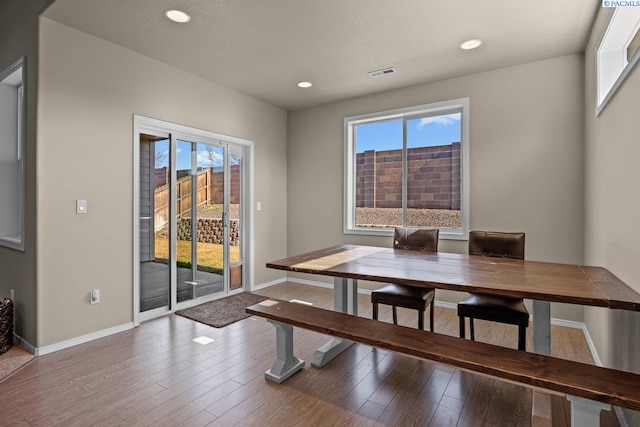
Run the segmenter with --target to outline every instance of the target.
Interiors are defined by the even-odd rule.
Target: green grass
[[[223,205],[221,204],[210,204],[212,205],[208,205],[201,208],[201,211],[205,212],[212,211],[222,211],[223,209]]]
[[[220,274],[222,274],[223,268],[223,245],[219,244],[205,243],[198,243],[198,270]],[[178,240],[177,243],[177,261],[178,267],[191,268],[191,241]],[[169,260],[168,243],[168,239],[156,236],[155,241],[155,256],[157,260]],[[230,261],[235,262],[240,261],[239,246],[230,246]]]

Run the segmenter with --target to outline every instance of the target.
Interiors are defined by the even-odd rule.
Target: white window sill
[[[24,243],[21,237],[19,236],[0,236],[0,246],[4,246],[13,249],[24,251]]]
[[[394,228],[351,228],[343,230],[343,234],[354,235],[386,236],[392,237],[394,234]],[[465,233],[461,230],[448,230],[440,229],[439,236],[439,240],[468,240],[468,233]]]

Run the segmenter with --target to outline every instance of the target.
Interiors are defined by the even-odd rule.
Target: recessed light
[[[297,83],[297,86],[301,88],[308,88],[312,86],[313,84],[310,82],[306,81],[302,81]]]
[[[191,17],[186,13],[182,11],[178,10],[169,10],[165,11],[165,16],[169,19],[175,22],[180,23],[186,23],[190,21]]]
[[[482,41],[478,39],[472,39],[464,42],[460,45],[460,48],[466,50],[474,49],[478,47],[482,44]]]

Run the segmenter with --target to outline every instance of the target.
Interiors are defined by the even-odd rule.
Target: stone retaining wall
[[[223,224],[222,219],[206,218],[204,219],[198,219],[197,229],[198,231],[197,241],[203,243],[223,244]],[[191,219],[189,218],[179,219],[177,225],[177,240],[191,240]],[[238,227],[238,220],[230,220],[230,245],[234,246],[238,245],[239,236]]]

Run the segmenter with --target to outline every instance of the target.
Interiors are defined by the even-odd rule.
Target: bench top
[[[636,374],[498,346],[420,330],[304,305],[272,299],[246,308],[247,313],[321,333],[355,341],[368,345],[425,359],[455,367],[485,374],[498,378],[517,382],[525,385],[568,394],[640,411],[640,375]]]

